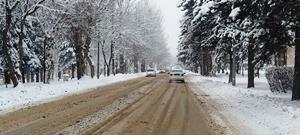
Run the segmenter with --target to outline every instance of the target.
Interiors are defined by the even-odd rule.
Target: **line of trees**
[[[79,79],[86,75],[90,75],[92,78],[96,76],[96,71],[98,79],[101,73],[108,76],[112,74],[123,73],[128,73],[144,71],[147,66],[168,64],[169,54],[166,47],[166,42],[162,26],[162,17],[159,10],[155,8],[149,1],[145,0],[55,0],[49,1],[45,0],[0,0],[0,73],[4,72],[4,78],[6,83],[13,83],[14,87],[18,86],[19,82],[37,82],[41,81],[46,82],[57,77],[61,78],[62,74],[71,72],[72,78],[76,77]]]
[[[235,85],[235,74],[239,72],[240,67],[246,62],[248,66],[248,88],[254,87],[255,70],[259,70],[264,64],[270,63],[271,57],[282,49],[288,46],[296,46],[295,82],[293,92],[293,100],[300,100],[300,82],[299,41],[299,31],[300,23],[299,18],[300,2],[293,0],[261,0],[257,1],[245,0],[183,0],[178,7],[184,12],[184,16],[181,22],[181,33],[178,57],[180,61],[195,71],[200,67],[200,71],[202,75],[214,75],[217,71],[224,70],[228,63],[230,68],[229,82]]]

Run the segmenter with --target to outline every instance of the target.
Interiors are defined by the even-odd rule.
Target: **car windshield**
[[[152,69],[148,69],[147,72],[153,72],[155,70]]]
[[[172,72],[184,72],[181,70],[172,70]]]

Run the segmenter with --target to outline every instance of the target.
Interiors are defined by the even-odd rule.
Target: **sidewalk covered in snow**
[[[74,80],[66,82],[60,81],[54,81],[49,84],[35,83],[24,84],[20,85],[16,88],[12,88],[12,86],[9,88],[5,88],[5,84],[0,86],[0,114],[4,113],[29,106],[47,102],[53,101],[70,95],[77,94],[91,90],[95,89],[97,87],[128,80],[144,76],[144,73],[140,73],[138,74],[127,74],[123,75],[121,74],[114,76],[106,77],[102,77],[99,79],[93,79],[86,77],[80,80]]]
[[[200,76],[190,75],[189,78],[190,81],[194,86],[195,93],[199,93],[204,92],[209,95],[211,99],[215,101],[221,105],[220,111],[231,121],[233,125],[238,127],[240,126],[249,128],[253,134],[260,135],[295,135],[300,132],[300,106],[299,102],[291,101],[291,92],[285,93],[272,93],[269,88],[266,78],[264,76],[260,78],[256,78],[256,88],[247,89],[247,77],[239,76],[237,78],[237,87],[234,87],[227,83],[228,77],[224,75],[220,75],[217,77],[204,77]]]

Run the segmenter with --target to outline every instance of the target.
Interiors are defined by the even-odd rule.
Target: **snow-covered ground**
[[[237,76],[237,87],[234,87],[229,84],[227,84],[228,80],[228,76],[222,75],[218,75],[218,77],[204,77],[200,76],[190,75],[189,79],[194,85],[196,93],[200,94],[200,91],[207,93],[212,99],[222,106],[221,113],[228,117],[229,121],[233,121],[233,125],[250,128],[250,132],[256,135],[300,135],[300,102],[291,102],[291,92],[284,94],[272,93],[269,88],[266,78],[263,75],[260,79],[256,78],[256,88],[250,89],[246,89],[247,83],[247,77]],[[243,134],[243,131],[240,132]]]
[[[74,80],[66,82],[59,81],[53,82],[49,84],[36,83],[24,84],[21,85],[16,88],[6,88],[2,84],[0,87],[0,114],[2,114],[22,108],[42,103],[48,102],[62,98],[67,96],[84,92],[91,90],[97,87],[106,85],[118,82],[132,79],[144,76],[146,75],[142,73],[137,74],[127,74],[123,75],[121,74],[114,76],[106,77],[102,77],[99,79],[90,79],[88,76],[80,80]]]

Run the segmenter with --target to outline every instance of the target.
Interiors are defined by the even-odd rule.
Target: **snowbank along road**
[[[167,76],[161,75],[155,78],[140,78],[97,88],[96,90],[81,94],[70,96],[60,100],[23,109],[7,114],[0,116],[0,134],[7,135],[18,135],[22,134],[31,135],[65,135],[67,134],[72,135],[76,134],[91,135],[169,135],[197,135],[234,134],[230,128],[225,126],[218,126],[217,122],[213,121],[210,114],[211,108],[206,104],[207,100],[203,101],[195,96],[189,88],[188,83],[169,83]]]

